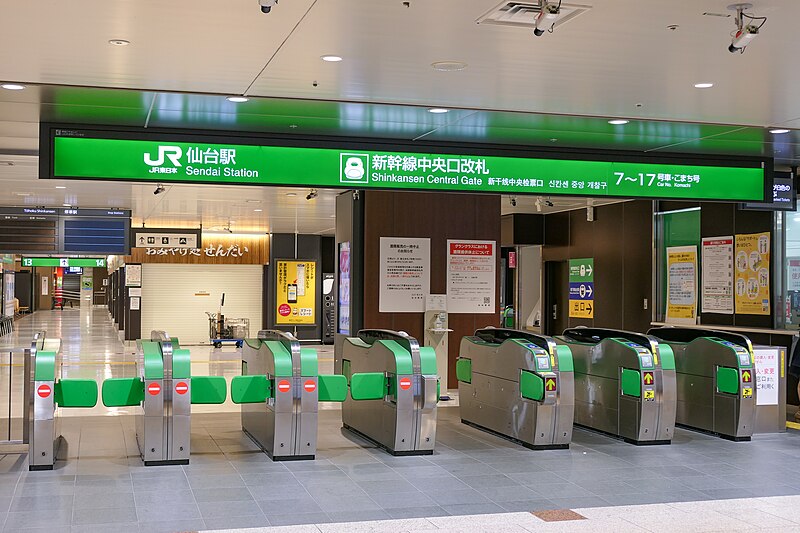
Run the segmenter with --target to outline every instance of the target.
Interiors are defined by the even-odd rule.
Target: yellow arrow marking
[[[751,378],[751,375],[749,371],[744,371],[742,375],[743,379],[745,382],[749,382]]]
[[[646,373],[644,379],[645,384],[649,385],[652,384],[654,378],[653,378],[652,374]]]
[[[555,389],[556,385],[555,381],[551,378],[546,379],[546,390],[551,391]]]

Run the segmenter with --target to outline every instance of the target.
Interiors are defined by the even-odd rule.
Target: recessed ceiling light
[[[261,200],[257,199],[245,199],[246,203],[261,203]]]
[[[341,62],[343,58],[339,56],[335,55],[324,55],[320,57],[323,61],[330,62]]]
[[[447,113],[448,111],[448,109],[440,108],[431,108],[427,110],[429,111],[428,112],[435,114],[440,114]]]
[[[122,39],[112,39],[108,41],[109,44],[115,46],[128,46],[130,43],[130,41]]]
[[[439,61],[431,64],[431,67],[435,70],[443,72],[447,72],[460,71],[466,69],[468,65],[464,62],[456,61]]]
[[[705,82],[701,83],[698,83],[694,84],[694,87],[700,89],[704,89],[713,87],[714,85],[713,83]]]
[[[614,120],[609,120],[608,123],[612,125],[624,125],[629,123],[629,120],[621,119],[612,119]]]
[[[297,193],[289,192],[291,193],[286,193],[286,196],[289,197],[296,197],[297,195]]]
[[[66,189],[66,186],[55,186],[56,189]]]
[[[10,90],[22,90],[26,88],[24,85],[7,83],[8,84],[4,84],[0,85],[3,89]]]
[[[790,130],[789,129],[781,128],[774,128],[776,129],[771,129],[770,128],[769,133],[774,134],[784,134],[790,132]]]
[[[71,207],[71,204],[65,203],[63,204],[61,204],[65,207]]]
[[[264,210],[260,209],[254,209],[254,212],[261,212]]]
[[[230,96],[226,98],[226,99],[231,102],[236,103],[243,103],[248,101],[249,100],[247,97],[241,96]]]

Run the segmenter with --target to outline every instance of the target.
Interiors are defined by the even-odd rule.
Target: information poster
[[[127,264],[125,267],[125,287],[137,286],[141,286],[142,282],[142,264]]]
[[[277,306],[276,325],[314,325],[316,321],[316,262],[299,260],[277,260],[276,265],[276,302]]]
[[[754,356],[756,372],[756,405],[778,405],[779,401],[779,384],[781,353],[784,348],[768,346],[762,346],[760,347],[754,347]]]
[[[800,291],[800,259],[796,258],[792,258],[788,260],[787,290],[788,291]]]
[[[702,293],[701,308],[703,313],[733,314],[734,308],[733,244],[734,240],[733,236],[702,238]]]
[[[593,258],[585,258],[581,259],[571,259],[569,262],[569,318],[593,318],[594,304],[594,284],[593,277],[594,271]]]
[[[338,295],[338,333],[347,335],[351,335],[350,326],[350,306],[351,268],[350,241],[339,244],[339,272]]]
[[[735,302],[735,310],[737,314],[770,315],[770,232],[736,235],[735,240],[736,249],[735,264],[736,269]]]
[[[379,312],[425,312],[425,298],[430,291],[430,238],[410,238],[380,237],[379,289]]]
[[[497,312],[495,303],[496,283],[496,241],[461,240],[448,240],[447,283],[447,313],[493,313]]]
[[[697,247],[693,246],[667,247],[667,308],[666,319],[667,323],[688,324],[695,324],[697,316]]]

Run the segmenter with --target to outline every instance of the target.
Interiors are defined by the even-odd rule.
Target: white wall
[[[204,265],[182,264],[144,264],[142,276],[142,338],[148,338],[152,329],[164,330],[171,336],[178,337],[181,343],[208,342],[208,318],[205,312],[218,312],[221,295],[225,292],[224,316],[231,318],[250,318],[250,335],[255,337],[262,324],[262,265]],[[197,296],[198,293],[209,293],[209,296]]]

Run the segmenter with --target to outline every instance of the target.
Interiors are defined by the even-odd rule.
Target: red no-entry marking
[[[399,383],[399,387],[403,390],[407,390],[411,387],[412,383],[410,379],[406,377],[400,379]]]
[[[52,390],[50,386],[46,384],[43,384],[39,386],[37,390],[37,394],[42,398],[46,398],[51,394]]]
[[[306,380],[304,384],[304,388],[306,392],[314,392],[316,389],[316,383],[312,380]]]
[[[147,390],[149,394],[154,396],[159,394],[161,391],[161,386],[157,383],[152,383],[148,386]]]
[[[182,395],[188,392],[189,388],[187,383],[185,382],[178,382],[175,387],[175,390],[177,393]]]
[[[286,380],[281,380],[278,384],[277,389],[281,392],[285,393],[290,391],[291,387],[290,381]]]

